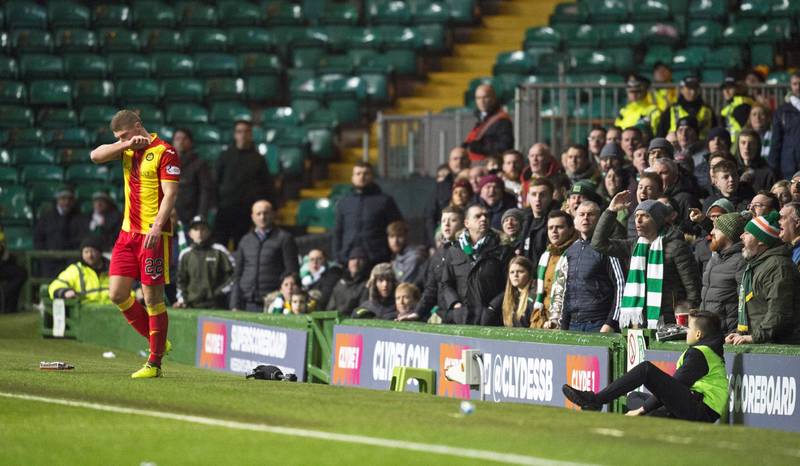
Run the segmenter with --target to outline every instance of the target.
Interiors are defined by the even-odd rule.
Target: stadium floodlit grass
[[[457,400],[412,393],[398,393],[318,385],[257,381],[165,361],[165,378],[150,380],[131,380],[128,375],[144,361],[139,355],[118,351],[115,359],[103,359],[104,348],[68,340],[44,339],[37,335],[38,316],[30,313],[0,317],[0,392],[24,394],[250,423],[415,442],[522,455],[534,458],[596,464],[751,464],[800,464],[800,435],[783,432],[596,413],[581,413],[564,409],[505,403],[477,402],[474,414],[461,416]],[[484,464],[488,461],[440,454],[209,426],[180,421],[0,397],[0,464],[161,464]],[[40,360],[63,360],[75,365],[74,371],[52,372],[38,370]]]

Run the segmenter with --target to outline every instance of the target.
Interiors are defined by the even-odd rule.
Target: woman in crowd
[[[769,157],[770,145],[772,135],[771,126],[772,119],[770,108],[760,103],[754,103],[751,107],[746,127],[751,129],[757,132],[760,138],[761,143],[760,152],[761,157],[765,160]]]
[[[388,320],[394,320],[398,315],[395,306],[395,290],[397,286],[397,279],[390,263],[387,262],[378,264],[373,268],[369,279],[366,285],[368,292],[368,300],[360,304],[354,311],[352,317],[357,318],[372,318]]]
[[[291,295],[301,290],[301,281],[298,274],[294,273],[287,273],[282,276],[281,281],[280,289],[268,294],[264,298],[264,312],[271,314],[288,314],[292,313],[291,308]]]
[[[781,207],[792,201],[791,186],[791,182],[787,180],[780,180],[773,184],[770,191],[777,196]]]
[[[505,291],[494,299],[490,305],[490,309],[506,327],[542,328],[547,321],[547,317],[542,310],[534,310],[535,299],[534,301],[535,290],[533,290],[534,276],[534,266],[532,262],[523,256],[517,256],[510,260]]]

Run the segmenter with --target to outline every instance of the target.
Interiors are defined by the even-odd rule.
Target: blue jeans
[[[604,320],[600,320],[596,321],[592,321],[580,323],[571,322],[569,330],[571,331],[592,332],[599,332],[605,322]]]

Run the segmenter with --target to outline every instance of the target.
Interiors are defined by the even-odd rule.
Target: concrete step
[[[495,61],[494,57],[482,59],[464,59],[456,57],[446,57],[441,59],[442,68],[448,71],[461,72],[469,72],[475,74],[491,73],[491,71]]]

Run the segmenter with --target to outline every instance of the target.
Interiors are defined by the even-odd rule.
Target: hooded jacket
[[[233,274],[234,268],[232,258],[225,247],[219,244],[208,241],[204,243],[195,243],[180,253],[177,280],[177,296],[179,301],[184,301],[189,308],[215,308],[224,306],[224,298],[231,290],[233,282]]]
[[[800,341],[800,292],[797,285],[800,281],[800,274],[792,261],[790,248],[783,243],[767,250],[755,257],[746,260],[748,266],[753,268],[752,287],[753,296],[745,305],[749,326],[749,331],[753,339],[753,343],[796,343]]]
[[[368,299],[368,292],[366,285],[370,270],[365,265],[355,276],[351,276],[349,272],[345,270],[342,276],[333,288],[330,299],[324,309],[341,311],[346,314],[350,314],[358,305]]]
[[[372,183],[361,190],[353,189],[351,193],[341,198],[336,207],[336,220],[333,235],[335,257],[340,263],[345,264],[351,250],[355,247],[360,247],[367,253],[367,262],[372,264],[389,261],[390,253],[386,238],[386,229],[389,224],[403,218],[393,198],[383,193],[377,184]]]
[[[706,266],[702,275],[701,309],[712,312],[718,315],[722,324],[722,329],[725,334],[735,332],[738,320],[738,294],[743,272],[746,264],[741,253],[744,245],[739,241],[719,252],[712,253],[711,257]]]

